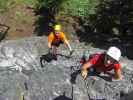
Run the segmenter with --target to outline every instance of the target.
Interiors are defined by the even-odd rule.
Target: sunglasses
[[[55,34],[60,34],[60,32],[55,32]]]
[[[111,63],[115,63],[117,61],[108,55],[105,55],[105,61],[110,61]]]

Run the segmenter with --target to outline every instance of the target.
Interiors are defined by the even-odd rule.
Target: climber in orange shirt
[[[54,28],[54,32],[51,32],[48,37],[48,45],[49,49],[53,49],[51,48],[58,49],[56,48],[60,46],[60,44],[65,43],[69,49],[70,51],[70,55],[73,51],[68,40],[65,35],[65,33],[61,31],[61,25],[55,25]]]

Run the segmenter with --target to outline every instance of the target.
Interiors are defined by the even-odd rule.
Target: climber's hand
[[[83,71],[82,69],[81,74],[84,80],[85,78],[86,80],[88,73],[88,71],[84,70]]]
[[[112,81],[120,81],[124,79],[124,76],[123,75],[119,78],[112,77]]]

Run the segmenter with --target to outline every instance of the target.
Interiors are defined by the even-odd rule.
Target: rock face
[[[122,81],[117,81],[113,82],[111,81],[109,76],[103,74],[99,76],[97,76],[95,81],[91,76],[88,77],[86,81],[84,81],[80,75],[79,71],[73,70],[73,66],[77,66],[79,65],[79,61],[84,51],[89,49],[91,54],[92,53],[97,52],[102,52],[103,50],[90,47],[91,46],[86,46],[82,43],[71,42],[72,46],[75,50],[71,58],[66,57],[69,53],[65,47],[63,46],[60,47],[59,50],[58,60],[53,60],[44,64],[43,67],[40,65],[40,59],[41,55],[47,54],[48,51],[47,46],[47,38],[45,37],[33,37],[31,38],[27,38],[20,40],[6,41],[1,43],[0,46],[0,100],[132,100],[133,83],[133,67],[132,69],[133,62],[124,58],[122,58],[121,62],[122,62],[124,78]]]

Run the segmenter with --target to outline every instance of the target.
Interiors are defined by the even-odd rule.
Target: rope
[[[84,82],[85,87],[87,92],[88,100],[92,100],[91,99],[88,89],[90,88],[87,86],[87,80],[85,80],[82,78]]]

